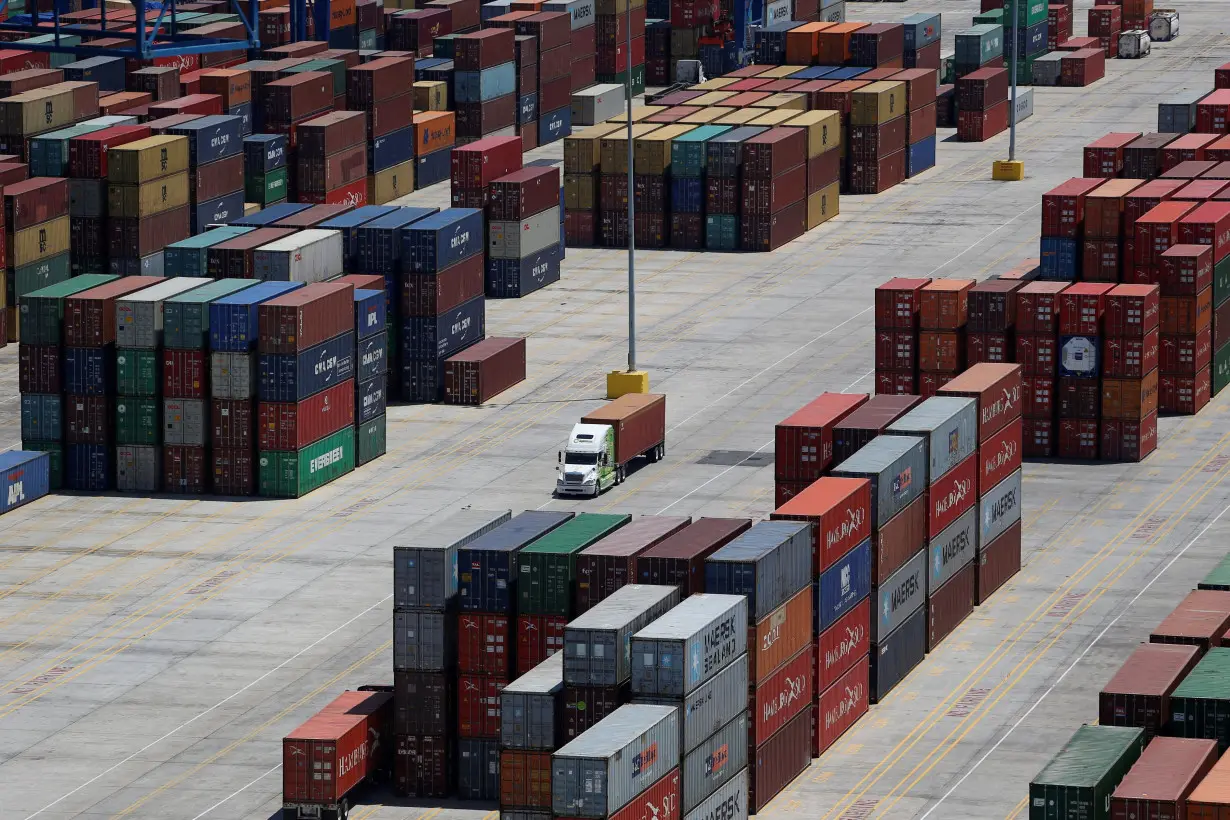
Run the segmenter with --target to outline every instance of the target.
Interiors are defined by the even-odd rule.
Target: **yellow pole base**
[[[637,393],[642,394],[649,392],[649,377],[647,371],[610,371],[607,376],[607,399],[615,399],[627,394]]]
[[[1021,181],[1024,177],[1024,165],[1023,161],[1015,160],[1005,160],[993,162],[992,176],[993,180],[1002,181]]]

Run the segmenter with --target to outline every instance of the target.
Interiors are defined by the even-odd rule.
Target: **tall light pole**
[[[1011,35],[1010,43],[1012,48],[1010,57],[1009,148],[1009,158],[1005,161],[996,160],[993,164],[992,174],[994,180],[1005,181],[1021,181],[1024,176],[1024,166],[1022,161],[1016,160],[1015,155],[1017,84],[1017,63],[1024,50],[1018,40],[1019,25],[1018,20],[1020,0],[1008,0],[1005,8],[1010,9],[1011,17],[1010,31]],[[1025,0],[1026,4],[1032,0]]]

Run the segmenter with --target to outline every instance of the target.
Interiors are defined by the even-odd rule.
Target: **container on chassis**
[[[566,684],[581,686],[617,686],[630,679],[633,671],[632,646],[634,635],[678,604],[681,596],[676,586],[626,585],[566,626],[564,641],[564,676]]]
[[[636,580],[643,584],[671,584],[680,586],[683,594],[689,596],[705,591],[705,560],[713,553],[751,527],[751,519],[701,518],[637,557]]]
[[[1148,739],[1161,734],[1170,719],[1170,696],[1195,666],[1202,653],[1198,646],[1145,643],[1138,647],[1103,688],[1099,696],[1099,723],[1103,725],[1143,728]]]
[[[582,614],[625,585],[637,582],[636,573],[637,556],[688,526],[691,522],[690,517],[642,516],[593,545],[584,549],[577,559],[576,612]]]
[[[394,546],[394,606],[398,608],[444,608],[450,606],[458,591],[458,550],[511,519],[511,511],[463,510],[434,525],[408,535],[409,544]]]
[[[557,652],[525,674],[515,679],[501,691],[501,744],[507,749],[538,750],[554,750],[563,740],[563,654]]]
[[[1029,788],[1029,820],[1047,820],[1072,817],[1106,817],[1112,793],[1144,750],[1145,740],[1143,729],[1086,725],[1080,727],[1072,737],[1031,782]]]
[[[656,394],[628,394],[583,417],[581,424],[608,425],[615,430],[615,459],[618,466],[622,467],[638,456],[649,453],[651,460],[660,460],[665,451],[665,426],[666,396]]]

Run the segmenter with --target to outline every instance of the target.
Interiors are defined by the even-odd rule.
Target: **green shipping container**
[[[1230,296],[1230,254],[1214,266],[1213,288],[1214,306],[1219,308]]]
[[[571,617],[574,611],[572,590],[574,585],[576,557],[579,552],[628,522],[630,515],[582,513],[524,548],[519,557],[518,600],[518,613],[529,615],[551,615]]]
[[[143,397],[157,397],[160,391],[160,366],[161,360],[160,351],[154,350],[130,349],[126,348],[116,351],[116,391],[120,396]]]
[[[1176,737],[1217,740],[1220,754],[1230,747],[1230,648],[1211,648],[1173,693],[1171,697],[1171,715],[1166,734]]]
[[[733,251],[738,249],[739,235],[738,216],[729,214],[711,214],[706,216],[706,249],[713,250]]]
[[[733,126],[725,125],[703,125],[672,140],[671,175],[677,177],[699,178],[705,175],[707,159],[707,141],[730,130]]]
[[[258,495],[266,497],[296,498],[300,497],[353,470],[355,465],[355,428],[348,427],[297,451],[261,451],[258,458],[259,480]]]
[[[377,38],[377,31],[374,29],[361,29],[359,32],[359,48],[362,50],[376,50],[378,41]]]
[[[161,422],[160,415],[162,401],[155,398],[142,398],[119,395],[116,399],[115,426],[115,436],[117,445],[160,445]]]
[[[1015,8],[1018,28],[1026,28],[1048,20],[1048,0],[1007,0],[1007,6]],[[1010,25],[1012,18],[1011,11],[1004,14],[1003,22],[1005,26]]]
[[[940,84],[955,84],[956,79],[955,66],[956,62],[955,53],[951,52],[947,52],[940,55]]]
[[[1038,57],[1043,55],[1027,55],[1025,59],[1016,61],[1017,79],[1018,85],[1031,85],[1033,80],[1033,67]],[[1011,71],[1011,65],[1008,65],[1009,71]]]
[[[1032,781],[1029,788],[1029,820],[1109,820],[1111,796],[1131,767],[1142,754],[1145,744],[1144,729],[1095,725],[1083,725]]]
[[[989,24],[1003,26],[1005,22],[1004,17],[1004,9],[1000,8],[987,11],[973,17],[972,22],[975,25]]]
[[[22,449],[26,451],[47,452],[49,456],[49,464],[50,476],[49,489],[54,491],[63,488],[63,445],[59,442],[30,440],[22,439]]]
[[[998,25],[978,25],[955,33],[955,58],[958,66],[981,66],[998,57],[1003,56],[1003,27]]]
[[[119,278],[113,275],[86,275],[71,278],[65,281],[27,294],[19,306],[20,320],[20,342],[24,344],[43,345],[60,345],[62,339],[63,300],[67,297]]]
[[[238,226],[223,226],[179,241],[166,246],[164,250],[164,275],[168,277],[182,276],[191,277],[202,277],[207,275],[208,250],[215,245],[254,230],[254,227]]]
[[[381,415],[359,426],[356,433],[357,439],[357,465],[362,466],[385,454],[387,442],[386,415]]]
[[[1226,343],[1222,348],[1215,352],[1213,359],[1212,388],[1212,394],[1216,395],[1230,383],[1230,343]]]
[[[71,277],[70,253],[66,252],[57,256],[41,260],[16,268],[6,279],[8,305],[17,306],[23,297],[37,290],[66,281]]]
[[[245,201],[259,203],[264,208],[285,200],[287,196],[287,187],[288,171],[285,166],[266,174],[245,177]]]
[[[1199,583],[1198,588],[1203,590],[1230,591],[1230,553]]]
[[[233,279],[222,279],[164,301],[163,342],[165,348],[186,349],[207,349],[209,345],[209,304],[213,301],[257,284],[259,280]]]
[[[645,89],[645,68],[643,64],[631,67],[632,77],[632,96],[643,94]],[[628,71],[616,73],[600,73],[596,75],[596,82],[615,84],[626,86],[628,79]]]

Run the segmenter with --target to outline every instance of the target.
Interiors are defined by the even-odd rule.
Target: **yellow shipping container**
[[[830,110],[812,110],[796,116],[789,120],[786,124],[792,126],[802,127],[806,129],[808,137],[808,158],[814,157],[832,148],[838,147],[841,141],[840,116],[839,112]]]
[[[592,211],[597,209],[599,200],[599,175],[590,173],[565,173],[564,178],[565,208],[569,211]]]
[[[752,107],[802,111],[807,110],[807,94],[784,92],[774,94],[752,103]]]
[[[745,108],[737,109],[714,120],[712,124],[744,125],[765,113],[764,109],[750,108]]]
[[[806,226],[808,231],[839,214],[839,183],[835,182],[816,192],[809,195],[807,199],[807,209]]]
[[[18,231],[13,234],[8,247],[8,265],[14,268],[40,261],[64,253],[70,249],[69,217],[65,215]]]
[[[443,81],[418,81],[413,84],[414,102],[414,108],[421,111],[448,111],[448,104],[447,83]]]
[[[642,137],[637,137],[634,141],[634,173],[651,175],[664,174],[670,166],[672,140],[694,129],[693,125],[679,124],[671,124],[662,127]]]
[[[757,78],[763,78],[784,79],[797,72],[809,67],[806,65],[782,65],[773,67],[756,75]]]
[[[414,188],[414,176],[415,160],[410,160],[378,172],[374,175],[368,177],[368,196],[371,204],[382,205],[413,192]]]
[[[735,92],[719,91],[712,91],[688,101],[686,105],[693,106],[708,106],[719,105],[725,100],[735,96]]]
[[[711,106],[712,107],[702,108],[681,118],[677,123],[699,125],[712,123],[718,118],[735,110],[737,110],[729,107]]]
[[[775,109],[766,111],[756,118],[748,123],[748,125],[759,126],[775,126],[782,125],[797,116],[798,112],[793,110],[779,109]]]
[[[7,306],[7,294],[9,285],[8,282],[9,275],[6,268],[5,270],[0,270],[0,308],[3,308]]]
[[[880,81],[851,92],[851,104],[850,125],[876,125],[888,122],[906,114],[906,90],[904,82],[894,81]]]
[[[574,132],[563,140],[564,173],[596,173],[601,167],[601,138],[620,130],[626,131],[626,124],[612,124],[608,122],[588,127]]]
[[[601,138],[601,171],[605,174],[624,174],[628,172],[627,162],[628,158],[627,133],[626,129],[616,129]],[[655,124],[643,123],[633,124],[632,133],[634,144],[636,139],[649,134],[661,126]]]
[[[255,214],[263,209],[261,203],[256,203],[244,202],[244,216],[249,216]]]
[[[113,147],[108,152],[108,181],[117,184],[141,184],[173,174],[187,171],[189,156],[187,136],[162,135],[149,137],[138,141]]]
[[[143,218],[187,205],[189,197],[188,177],[186,171],[139,185],[128,185],[108,184],[108,208],[110,217]]]
[[[718,77],[693,86],[691,90],[697,90],[708,91],[719,90],[738,81],[738,78],[732,77]]]
[[[658,112],[666,110],[666,106],[647,106],[633,107],[631,114],[632,123],[638,123]],[[628,113],[624,111],[607,120],[607,123],[626,123],[628,119]]]
[[[4,124],[5,133],[12,136],[29,136],[64,127],[73,123],[75,118],[74,95],[71,89],[57,88],[53,91],[43,88],[30,91],[0,100],[0,117]]]

